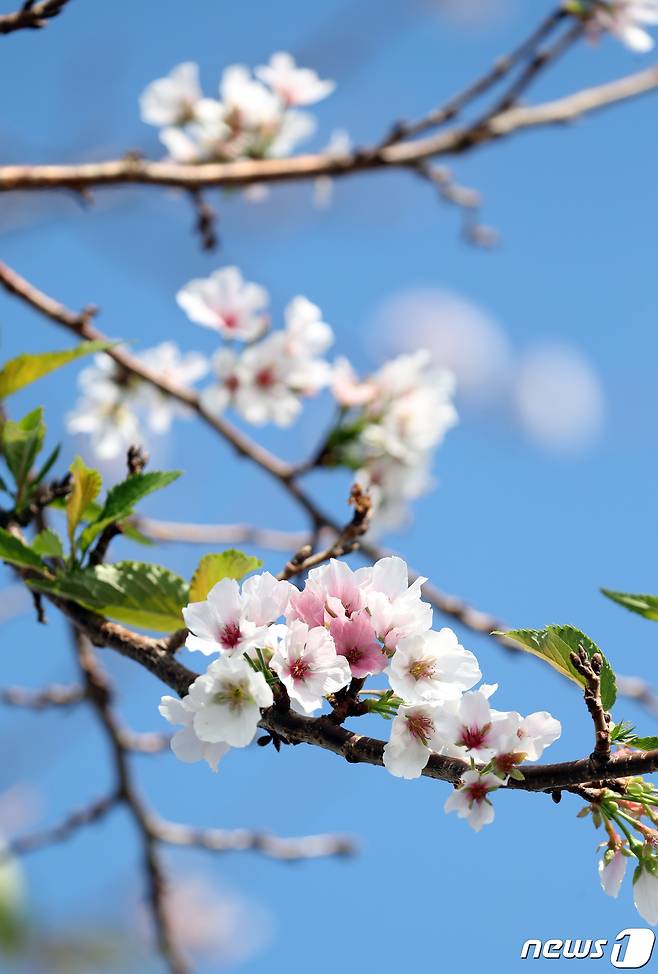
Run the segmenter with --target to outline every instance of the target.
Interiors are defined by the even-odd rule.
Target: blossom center
[[[226,388],[232,393],[236,392],[239,386],[239,381],[236,375],[231,375],[226,378],[225,383]]]
[[[290,665],[290,676],[295,680],[303,680],[310,670],[310,666],[308,662],[301,658],[297,658]]]
[[[229,622],[220,630],[219,641],[225,649],[234,649],[239,643],[242,636],[239,625],[235,622]]]
[[[236,313],[232,312],[221,312],[220,316],[224,325],[227,329],[232,330],[236,329],[238,322],[238,317]]]
[[[246,682],[228,684],[214,695],[213,701],[217,704],[229,707],[232,710],[240,710],[247,704],[254,702]]]
[[[425,659],[414,661],[409,667],[408,671],[410,676],[415,680],[428,679],[432,678],[435,671],[433,663],[430,660]]]
[[[434,731],[434,726],[432,721],[428,716],[421,714],[413,714],[407,716],[407,729],[410,734],[424,745],[427,746],[429,738]]]
[[[481,747],[485,744],[491,725],[489,722],[481,727],[463,727],[461,733],[461,738],[456,742],[468,749],[477,749]]]
[[[255,375],[255,381],[256,385],[263,389],[270,388],[275,382],[275,374],[272,367],[265,367],[257,372]]]
[[[480,803],[485,800],[488,792],[486,785],[481,781],[477,781],[468,786],[466,789],[471,802]]]

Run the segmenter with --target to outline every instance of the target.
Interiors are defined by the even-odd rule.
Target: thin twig
[[[610,716],[604,709],[601,698],[601,674],[603,662],[602,656],[598,653],[594,653],[590,658],[582,645],[577,651],[570,654],[571,663],[577,671],[585,680],[584,699],[594,725],[595,733],[595,747],[590,756],[590,762],[593,774],[597,774],[609,761],[611,752]]]
[[[52,707],[68,708],[80,702],[86,696],[83,687],[75,686],[52,685],[38,690],[32,690],[19,687],[0,688],[0,703],[10,706],[38,710],[42,710]]]
[[[242,829],[231,830],[211,829],[200,829],[174,823],[161,821],[153,823],[153,827],[160,841],[168,844],[200,848],[215,852],[256,851],[276,860],[295,861],[318,858],[353,855],[356,850],[354,841],[348,837],[327,834],[288,838],[283,838],[266,833]]]
[[[15,838],[8,843],[8,851],[16,855],[22,855],[37,851],[45,847],[61,843],[73,836],[81,828],[93,824],[101,819],[116,806],[118,799],[116,792],[112,792],[67,815],[61,822],[54,826],[43,830]]]

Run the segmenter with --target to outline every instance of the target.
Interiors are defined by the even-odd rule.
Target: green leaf
[[[216,583],[225,578],[238,580],[248,573],[262,566],[261,560],[234,549],[229,549],[221,553],[209,554],[201,559],[191,580],[189,598],[191,602],[205,601],[209,591]]]
[[[19,539],[4,529],[0,527],[0,559],[15,565],[23,567],[32,568],[42,572],[48,572],[47,566],[43,561],[37,552],[25,544]]]
[[[75,530],[88,507],[95,499],[101,489],[102,481],[100,474],[95,470],[87,468],[80,457],[76,457],[70,467],[73,478],[73,486],[66,503],[68,534],[71,543],[73,547]]]
[[[616,682],[614,673],[602,652],[591,639],[573,626],[549,626],[542,630],[516,630],[496,635],[504,635],[518,644],[524,649],[545,660],[559,672],[581,686],[585,685],[584,679],[573,666],[570,660],[570,654],[577,651],[581,645],[590,659],[594,653],[599,653],[603,659],[601,675],[601,698],[604,709],[609,712],[616,699]]]
[[[8,467],[13,476],[20,494],[26,482],[32,466],[41,449],[45,433],[45,426],[43,422],[43,408],[39,407],[17,422],[8,419],[3,426],[1,439],[2,451]]]
[[[622,593],[604,588],[600,590],[606,597],[632,611],[654,621],[658,621],[658,597],[650,595]]]
[[[57,534],[51,529],[45,529],[38,534],[34,539],[31,546],[32,550],[42,557],[63,557],[64,553],[61,540]]]
[[[0,398],[3,399],[47,374],[74,360],[86,355],[103,351],[112,346],[109,342],[84,342],[74,348],[59,351],[37,354],[24,354],[8,361],[0,370]]]
[[[39,470],[35,475],[33,481],[35,485],[41,483],[51,469],[58,458],[61,451],[61,445],[57,445],[50,454]]]
[[[131,514],[136,503],[149,494],[165,487],[177,479],[181,475],[180,471],[159,472],[155,471],[144,473],[140,472],[130,475],[127,479],[111,488],[108,492],[104,505],[93,522],[83,531],[80,540],[81,549],[86,550],[96,536],[102,532],[106,526],[127,517]]]
[[[125,561],[113,564],[102,564],[60,576],[53,580],[38,579],[30,581],[30,585],[39,591],[53,594],[69,599],[86,608],[120,622],[162,632],[174,631],[183,625],[181,609],[188,603],[188,585],[182,578],[162,566],[137,562]]]
[[[654,736],[639,738],[633,738],[630,742],[630,746],[637,749],[645,751],[657,749],[658,747],[658,737]]]
[[[154,541],[143,533],[129,521],[124,521],[121,526],[123,536],[133,541],[138,544],[149,547],[154,547]]]

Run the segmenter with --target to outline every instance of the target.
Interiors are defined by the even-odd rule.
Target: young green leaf
[[[34,539],[31,546],[32,550],[42,557],[63,557],[64,553],[61,540],[57,534],[51,529],[45,529],[38,534]]]
[[[45,426],[43,422],[43,408],[39,407],[25,416],[21,421],[6,420],[2,429],[1,440],[2,452],[8,467],[12,474],[18,489],[19,498],[22,493],[32,466],[42,447],[45,434]]]
[[[606,597],[632,611],[643,616],[649,620],[658,621],[658,596],[639,594],[627,594],[603,588],[600,590]]]
[[[584,678],[573,666],[570,660],[570,654],[577,651],[581,645],[590,659],[594,653],[599,653],[603,659],[601,674],[601,698],[603,706],[606,711],[610,710],[616,700],[616,682],[614,673],[602,652],[591,639],[573,626],[549,626],[542,630],[517,630],[496,634],[504,635],[518,644],[524,649],[545,660],[559,672],[581,686],[585,685]]]
[[[101,489],[102,481],[100,474],[95,470],[87,468],[80,457],[76,457],[70,467],[72,478],[72,488],[66,503],[68,535],[73,548],[75,531],[89,504],[93,502]]]
[[[131,514],[135,505],[143,498],[154,491],[164,488],[180,477],[180,471],[172,471],[164,472],[154,471],[145,473],[141,472],[130,475],[126,480],[114,486],[109,490],[103,507],[99,512],[95,520],[86,527],[80,536],[80,546],[83,551],[87,549],[97,535],[101,533],[109,524],[122,520]]]
[[[205,600],[209,591],[216,583],[225,578],[238,580],[248,573],[262,566],[262,561],[235,549],[229,549],[221,553],[209,554],[202,558],[191,580],[189,598],[191,603]]]
[[[632,739],[630,746],[637,749],[645,751],[657,749],[658,747],[658,737],[654,736],[641,738],[637,737]]]
[[[5,561],[17,566],[35,569],[42,572],[48,572],[47,566],[43,561],[39,554],[16,537],[4,529],[0,527],[0,560]]]
[[[0,370],[0,398],[3,399],[47,374],[74,360],[86,355],[106,350],[111,344],[106,342],[84,342],[74,348],[59,351],[37,354],[24,354],[8,361]]]
[[[162,632],[174,631],[183,625],[182,608],[188,603],[188,587],[186,582],[176,574],[159,565],[125,561],[113,564],[102,564],[60,576],[51,581],[38,579],[29,582],[36,590],[57,595],[69,599],[86,608],[120,622]]]

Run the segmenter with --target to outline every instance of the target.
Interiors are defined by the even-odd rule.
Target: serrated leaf
[[[183,625],[182,608],[188,603],[188,587],[186,582],[179,576],[162,566],[137,562],[125,561],[113,564],[102,564],[60,576],[53,580],[38,579],[30,581],[30,585],[37,590],[67,598],[86,608],[122,623],[162,632],[174,631]]]
[[[189,598],[191,602],[205,601],[209,591],[216,583],[225,578],[238,580],[248,573],[262,566],[262,561],[255,557],[247,555],[237,549],[229,549],[221,553],[209,554],[201,559],[191,580]]]
[[[51,529],[45,529],[35,536],[31,546],[32,550],[42,557],[63,557],[64,553],[61,540],[57,534]]]
[[[20,540],[4,529],[0,527],[0,560],[5,561],[17,566],[32,568],[43,572],[48,571],[47,566],[38,554]]]
[[[80,536],[80,546],[83,551],[87,549],[97,535],[101,533],[105,527],[129,516],[133,511],[135,505],[148,494],[167,486],[180,477],[181,471],[171,471],[165,472],[154,471],[145,473],[141,472],[130,475],[126,480],[114,486],[109,490],[103,507],[99,512],[95,520],[86,527]]]
[[[570,654],[582,646],[590,659],[594,653],[599,653],[603,660],[601,675],[601,698],[603,706],[606,711],[610,710],[616,700],[616,684],[615,675],[603,653],[590,638],[573,626],[549,626],[542,630],[516,630],[498,634],[504,635],[518,644],[524,649],[545,660],[560,673],[581,686],[585,686],[584,678],[573,666],[570,660]]]
[[[6,362],[0,371],[0,400],[5,398],[42,377],[74,360],[86,355],[103,351],[112,346],[110,342],[84,342],[74,348],[59,351],[36,354],[23,354]]]
[[[41,449],[45,433],[45,426],[43,422],[43,408],[39,407],[17,422],[7,419],[2,429],[2,452],[8,467],[13,476],[20,494],[26,482],[32,466]]]
[[[623,606],[630,611],[634,612],[654,621],[658,621],[658,597],[653,595],[623,593],[603,588],[600,590],[606,597]]]
[[[94,501],[102,486],[102,480],[100,475],[97,471],[87,467],[80,457],[76,457],[70,467],[72,478],[72,489],[67,499],[66,505],[68,534],[72,547],[74,543],[75,530],[89,505]]]
[[[658,737],[654,736],[649,736],[651,737],[634,738],[629,741],[631,747],[645,751],[658,749]]]

